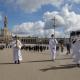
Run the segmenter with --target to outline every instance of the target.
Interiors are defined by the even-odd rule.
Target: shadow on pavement
[[[58,66],[54,66],[49,68],[40,69],[40,71],[45,72],[45,71],[54,70],[64,69],[68,69],[75,68],[77,66],[74,64],[70,64],[66,65],[61,65],[57,67]]]
[[[28,61],[28,63],[39,62],[49,62],[53,60],[37,60],[35,61]]]
[[[13,64],[15,63],[0,63],[0,65],[6,65]]]
[[[23,63],[28,63],[39,62],[53,62],[53,60],[38,60],[34,61],[30,61],[22,62]],[[55,60],[62,60],[73,59],[71,58],[62,58],[60,59],[61,58]]]
[[[68,58],[70,57],[66,58],[59,58],[55,60],[62,60],[71,59],[73,58]]]

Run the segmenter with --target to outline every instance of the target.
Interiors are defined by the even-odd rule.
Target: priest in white
[[[58,42],[54,37],[54,33],[53,35],[52,33],[51,38],[49,41],[49,46],[51,53],[52,60],[54,61],[56,57],[56,46],[58,43]]]
[[[13,51],[13,55],[14,63],[16,64],[20,64],[20,61],[22,61],[22,56],[21,52],[22,42],[21,44],[20,40],[18,40],[17,36],[15,36],[13,42],[12,43]]]
[[[76,66],[80,66],[80,39],[77,39],[73,46],[74,46],[73,50],[74,58],[74,62],[78,65]]]

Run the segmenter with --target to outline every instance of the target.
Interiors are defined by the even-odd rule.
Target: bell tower
[[[6,15],[4,18],[4,23],[3,34],[4,40],[7,44],[11,38],[11,34],[8,29],[8,19]]]
[[[7,28],[8,26],[8,20],[6,15],[4,18],[4,28]]]
[[[5,37],[6,37],[8,33],[8,20],[6,15],[4,18],[4,30],[3,28],[4,32],[3,34],[4,36]]]

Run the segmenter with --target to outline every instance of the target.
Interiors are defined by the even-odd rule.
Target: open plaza
[[[30,51],[22,50],[22,55],[23,59],[21,63],[22,64],[14,64],[13,61],[13,53],[12,49],[6,48],[2,50],[0,50],[0,80],[79,80],[80,78],[80,68],[75,66],[73,62],[73,59],[71,57],[71,53],[70,55],[66,55],[66,48],[62,54],[60,51],[57,51],[57,57],[54,63],[51,59],[51,55],[49,50],[44,51],[42,52],[38,52]]]

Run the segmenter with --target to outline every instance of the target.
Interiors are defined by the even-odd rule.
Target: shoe
[[[20,61],[18,60],[17,64],[20,64]]]

